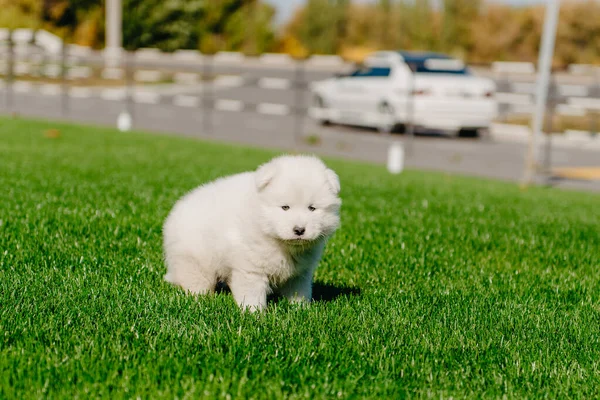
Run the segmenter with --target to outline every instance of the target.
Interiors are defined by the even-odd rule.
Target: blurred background
[[[532,138],[531,119],[534,109],[537,69],[547,2],[531,0],[211,0],[0,0],[0,109],[1,113],[117,126],[120,130],[139,129],[182,134],[268,147],[286,148],[385,163],[392,143],[402,143],[407,166],[519,181],[527,165],[527,150]],[[535,173],[545,184],[599,190],[600,166],[599,116],[600,106],[600,1],[562,0],[560,8],[544,124],[534,147]]]

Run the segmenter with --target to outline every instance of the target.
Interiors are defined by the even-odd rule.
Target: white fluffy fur
[[[339,197],[340,185],[337,175],[320,160],[312,156],[280,156],[261,166],[255,171],[225,177],[196,188],[178,201],[167,218],[163,229],[165,258],[168,269],[164,279],[193,293],[204,294],[214,291],[217,282],[222,281],[228,284],[237,303],[252,310],[265,309],[267,294],[274,290],[294,302],[310,301],[312,294],[312,279],[327,240],[339,227],[341,201]]]

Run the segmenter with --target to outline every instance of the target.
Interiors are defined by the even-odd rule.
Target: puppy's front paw
[[[243,312],[246,312],[255,313],[264,311],[266,309],[266,305],[262,304],[254,304],[238,303],[238,305]]]
[[[301,295],[295,294],[295,295],[288,297],[289,302],[293,304],[297,304],[306,305],[310,303],[312,301],[310,297],[306,297],[305,295]]]

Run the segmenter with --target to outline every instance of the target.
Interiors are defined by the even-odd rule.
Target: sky
[[[296,8],[303,4],[306,0],[263,0],[266,2],[271,4],[275,6],[277,10],[276,23],[280,24],[288,20],[291,16]],[[490,1],[518,6],[524,6],[528,5],[544,3],[546,0],[487,0]],[[361,0],[365,2],[369,2],[369,0]]]

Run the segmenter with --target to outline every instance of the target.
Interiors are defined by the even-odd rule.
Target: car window
[[[391,68],[387,67],[364,67],[356,70],[349,76],[354,77],[386,77],[390,76],[391,72]]]
[[[470,75],[469,69],[465,67],[456,69],[438,68],[432,68],[427,65],[426,60],[420,61],[411,61],[413,60],[407,62],[412,71],[417,73],[434,74],[445,74],[466,75]]]

